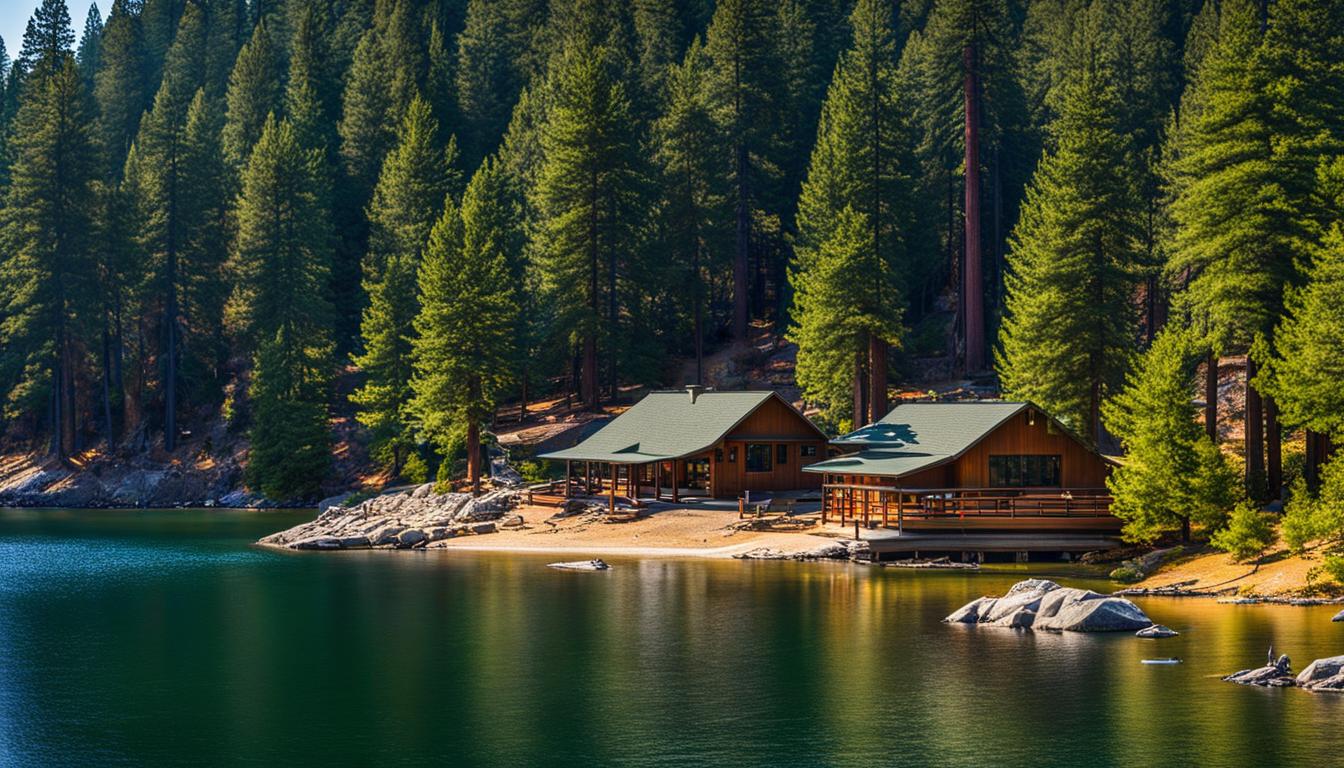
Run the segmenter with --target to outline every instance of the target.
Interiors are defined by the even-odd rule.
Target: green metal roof
[[[858,447],[860,451],[805,466],[804,471],[818,473],[854,474],[897,477],[939,465],[954,460],[1011,418],[1033,406],[1024,402],[984,401],[958,401],[953,402],[905,403],[897,406],[881,420],[831,441],[833,445]]]
[[[605,462],[633,464],[680,458],[703,452],[711,448],[767,400],[778,395],[770,391],[701,391],[693,398],[687,390],[651,393],[594,434],[574,447],[541,455],[545,459]]]

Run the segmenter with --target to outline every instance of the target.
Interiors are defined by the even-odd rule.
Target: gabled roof
[[[686,390],[651,393],[591,436],[574,447],[541,455],[545,459],[607,462],[632,464],[687,457],[710,449],[770,398],[777,398],[791,410],[793,406],[773,391],[701,391],[694,397]],[[825,434],[817,430],[818,439],[825,439]],[[799,417],[811,426],[811,422],[799,413]]]
[[[833,445],[858,447],[859,452],[808,465],[802,469],[809,472],[897,477],[937,466],[955,460],[1007,421],[1034,406],[1026,402],[983,401],[905,403],[898,405],[881,420],[831,441]]]

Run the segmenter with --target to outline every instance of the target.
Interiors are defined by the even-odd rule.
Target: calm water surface
[[[607,573],[562,573],[543,567],[548,558],[426,553],[285,554],[248,547],[257,536],[304,519],[302,512],[0,510],[0,766],[90,765],[814,766],[925,765],[956,766],[1336,766],[1344,752],[1344,697],[1243,688],[1218,681],[1216,675],[1260,662],[1270,641],[1298,662],[1344,652],[1344,624],[1331,624],[1332,609],[1220,605],[1205,601],[1142,600],[1150,616],[1183,632],[1177,639],[1155,642],[1120,636],[1051,635],[946,626],[938,620],[971,597],[1000,592],[1030,571],[1008,570],[991,574],[919,573],[836,564],[621,560]],[[1143,666],[1140,658],[1183,656],[1180,667]],[[1070,585],[1108,587],[1047,571]]]

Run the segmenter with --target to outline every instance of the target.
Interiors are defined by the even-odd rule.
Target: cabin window
[[[746,444],[746,472],[768,472],[772,470],[771,457],[771,444]]]
[[[789,446],[786,444],[778,444],[776,447],[776,464],[780,465],[784,465],[788,463],[788,450]]]
[[[817,445],[802,445],[800,448],[800,457],[805,458],[812,458],[817,456]]]
[[[999,455],[989,457],[989,486],[994,487],[1006,488],[1023,487],[1058,487],[1061,483],[1061,457],[1057,455]]]
[[[738,459],[737,458],[738,452],[736,446],[728,449],[728,463],[736,464]]]

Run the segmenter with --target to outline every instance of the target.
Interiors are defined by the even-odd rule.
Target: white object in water
[[[1182,660],[1178,658],[1164,658],[1162,659],[1144,659],[1140,662],[1143,664],[1159,665],[1176,664],[1182,663]]]
[[[611,567],[599,558],[587,561],[560,562],[548,564],[548,567],[567,570],[594,571],[602,571],[607,570]]]

